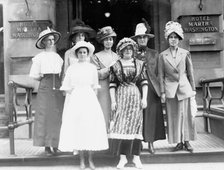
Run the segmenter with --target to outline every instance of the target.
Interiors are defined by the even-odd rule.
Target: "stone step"
[[[156,150],[155,154],[150,154],[147,150],[147,143],[143,143],[143,150],[141,154],[141,159],[143,164],[164,163],[188,163],[211,162],[224,162],[224,140],[221,139],[211,134],[205,133],[199,133],[197,141],[192,141],[191,144],[194,149],[193,153],[188,152],[184,150],[182,151],[173,152],[172,150],[175,144],[168,144],[167,140],[161,140],[154,143],[155,150]],[[46,161],[51,165],[74,165],[72,164],[79,165],[79,155],[72,155],[72,153],[62,153],[56,156],[46,156],[43,154],[44,150],[43,147],[33,147],[33,139],[16,139],[15,142],[16,155],[13,156],[7,155],[9,152],[9,145],[8,140],[0,140],[2,148],[0,151],[0,165],[6,165],[17,166],[15,165],[24,166],[34,166],[40,164],[45,164]],[[108,166],[115,167],[117,163],[119,158],[116,156],[111,155],[108,151],[102,152],[94,152],[94,160],[98,167]],[[132,166],[131,163],[127,166]]]

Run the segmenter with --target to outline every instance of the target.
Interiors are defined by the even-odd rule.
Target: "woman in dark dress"
[[[153,142],[157,140],[161,140],[166,138],[164,122],[164,118],[162,109],[162,105],[160,97],[160,88],[158,76],[158,53],[156,50],[148,48],[147,43],[148,45],[149,38],[153,38],[155,36],[154,35],[150,33],[150,28],[147,22],[146,21],[143,23],[139,23],[136,27],[135,36],[131,37],[131,38],[137,42],[139,49],[139,50],[136,57],[141,60],[145,62],[146,66],[146,70],[148,79],[148,90],[147,107],[143,112],[143,137],[145,142],[148,142],[148,149],[150,153],[154,153],[155,152],[153,144]]]
[[[61,37],[60,33],[53,30],[49,28],[41,32],[38,39],[36,43],[36,47],[44,50],[37,55],[31,60],[33,61],[30,72],[30,76],[35,79],[40,81],[37,95],[37,99],[35,108],[36,112],[35,111],[34,130],[34,136],[33,138],[34,142],[34,146],[41,146],[45,147],[45,153],[48,155],[58,152],[59,134],[60,134],[61,120],[64,101],[64,98],[61,91],[58,90],[61,85],[60,75],[63,63],[63,61],[59,55],[55,51],[55,45]],[[52,146],[53,150],[50,150]]]

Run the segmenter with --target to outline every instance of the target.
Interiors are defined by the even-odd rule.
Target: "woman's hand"
[[[107,67],[100,70],[105,74],[109,74],[110,69],[111,68]]]
[[[147,106],[147,100],[142,99],[141,101],[141,105],[142,109],[145,109]]]
[[[117,103],[116,102],[112,102],[111,105],[111,109],[112,111],[116,111],[117,107]]]
[[[161,102],[164,103],[166,102],[166,98],[165,93],[162,93],[161,96]]]

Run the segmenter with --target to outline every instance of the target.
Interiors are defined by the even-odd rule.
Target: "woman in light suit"
[[[176,148],[175,146],[174,151],[185,149],[189,151],[193,151],[193,148],[188,141],[195,140],[196,134],[194,119],[191,112],[191,105],[190,100],[195,94],[195,86],[193,72],[193,67],[190,53],[186,50],[178,47],[180,41],[184,38],[182,29],[180,24],[176,22],[170,21],[166,24],[165,31],[165,37],[168,41],[169,45],[169,48],[161,53],[159,57],[159,75],[161,91],[161,98],[162,102],[166,102],[167,111],[168,131],[168,139],[169,143],[177,143]]]

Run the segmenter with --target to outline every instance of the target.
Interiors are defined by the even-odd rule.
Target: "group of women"
[[[195,90],[193,74],[193,68],[190,53],[178,46],[179,41],[183,39],[183,31],[179,23],[171,21],[166,24],[165,31],[165,37],[169,44],[169,48],[159,55],[157,51],[148,48],[148,43],[149,39],[154,37],[146,20],[136,26],[135,35],[129,38],[125,37],[119,41],[116,47],[116,52],[112,51],[112,48],[115,43],[116,34],[110,25],[102,28],[97,32],[96,37],[97,41],[103,46],[100,52],[94,53],[95,47],[86,39],[89,37],[94,37],[94,30],[80,21],[73,27],[69,38],[72,43],[72,47],[65,53],[64,64],[60,56],[56,53],[55,46],[61,35],[57,32],[49,28],[40,33],[39,37],[36,43],[36,47],[44,51],[34,57],[30,72],[30,76],[40,81],[37,98],[34,128],[34,146],[44,146],[46,155],[56,154],[61,151],[68,151],[80,154],[80,169],[86,168],[84,152],[87,151],[89,166],[91,169],[95,169],[92,156],[93,151],[105,150],[109,149],[110,152],[120,157],[117,168],[122,169],[128,163],[127,156],[133,156],[132,161],[137,168],[142,169],[142,164],[140,158],[140,154],[142,147],[142,141],[147,142],[150,154],[155,152],[153,144],[154,141],[166,138],[162,108],[162,102],[166,103],[168,130],[168,139],[169,143],[177,143],[174,151],[185,149],[189,151],[194,150],[188,141],[195,140],[196,134],[194,120],[191,107],[191,99],[195,94]],[[64,101],[63,91],[66,97]]]

